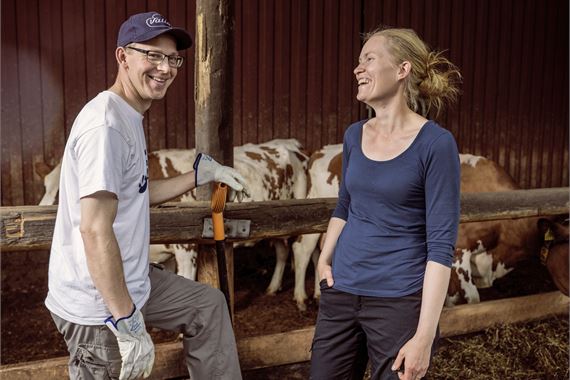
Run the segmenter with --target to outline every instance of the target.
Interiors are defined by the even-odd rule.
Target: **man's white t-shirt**
[[[66,145],[62,162],[59,192],[59,205],[56,220],[49,264],[49,289],[45,304],[51,312],[70,322],[86,325],[100,325],[111,315],[100,294],[95,287],[87,267],[84,245],[79,229],[81,220],[80,199],[99,191],[113,192],[118,197],[118,210],[113,226],[122,257],[125,280],[132,300],[140,310],[150,295],[150,281],[148,275],[149,215],[148,168],[146,146],[142,122],[143,116],[118,95],[109,91],[104,91],[87,103],[76,118]]]

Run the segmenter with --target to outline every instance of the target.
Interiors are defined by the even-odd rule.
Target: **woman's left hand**
[[[400,380],[418,380],[426,375],[430,360],[431,349],[433,340],[429,341],[429,339],[422,339],[415,334],[399,351],[392,368],[393,372],[404,364],[404,372],[398,372],[398,376]]]

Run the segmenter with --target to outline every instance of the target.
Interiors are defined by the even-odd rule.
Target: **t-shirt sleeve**
[[[451,268],[457,236],[460,211],[460,167],[459,156],[456,143],[451,133],[447,132],[439,136],[430,147],[426,166],[425,189],[426,211],[427,260],[442,264]]]
[[[332,217],[336,217],[342,219],[346,221],[348,218],[348,210],[350,203],[350,195],[347,190],[345,182],[347,166],[348,166],[348,159],[350,152],[348,140],[349,128],[345,134],[343,143],[342,160],[342,174],[340,179],[338,199],[336,208],[333,212]]]
[[[119,197],[123,177],[126,166],[129,149],[127,142],[121,134],[112,128],[103,126],[93,128],[81,135],[76,139],[74,147],[74,153],[76,157],[78,168],[79,192],[80,198],[87,196],[99,191],[107,191],[113,193]]]

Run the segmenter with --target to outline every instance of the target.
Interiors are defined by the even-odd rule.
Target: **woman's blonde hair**
[[[426,117],[433,110],[436,117],[440,114],[446,104],[451,104],[455,102],[459,94],[458,86],[461,81],[461,74],[456,66],[443,56],[442,52],[431,51],[412,29],[390,28],[380,28],[364,35],[364,42],[375,36],[384,36],[388,43],[388,49],[394,58],[397,65],[407,60],[411,65],[410,73],[406,79],[406,85],[405,92],[408,105],[412,110]]]

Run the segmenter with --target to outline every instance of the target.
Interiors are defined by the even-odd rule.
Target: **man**
[[[64,153],[60,183],[59,204],[49,265],[49,290],[45,303],[70,351],[69,372],[72,379],[133,379],[150,374],[154,359],[154,346],[144,324],[182,333],[187,365],[192,379],[241,379],[236,346],[228,310],[223,294],[218,290],[149,265],[149,206],[169,200],[197,186],[216,181],[227,183],[240,197],[247,194],[243,178],[234,169],[220,165],[209,156],[200,154],[194,163],[194,170],[176,177],[152,182],[148,180],[147,154],[142,121],[153,100],[162,99],[184,61],[178,52],[192,46],[191,36],[182,29],[172,27],[165,18],[154,12],[133,15],[120,27],[115,55],[119,66],[116,81],[110,89],[99,94],[84,107],[75,120]]]

